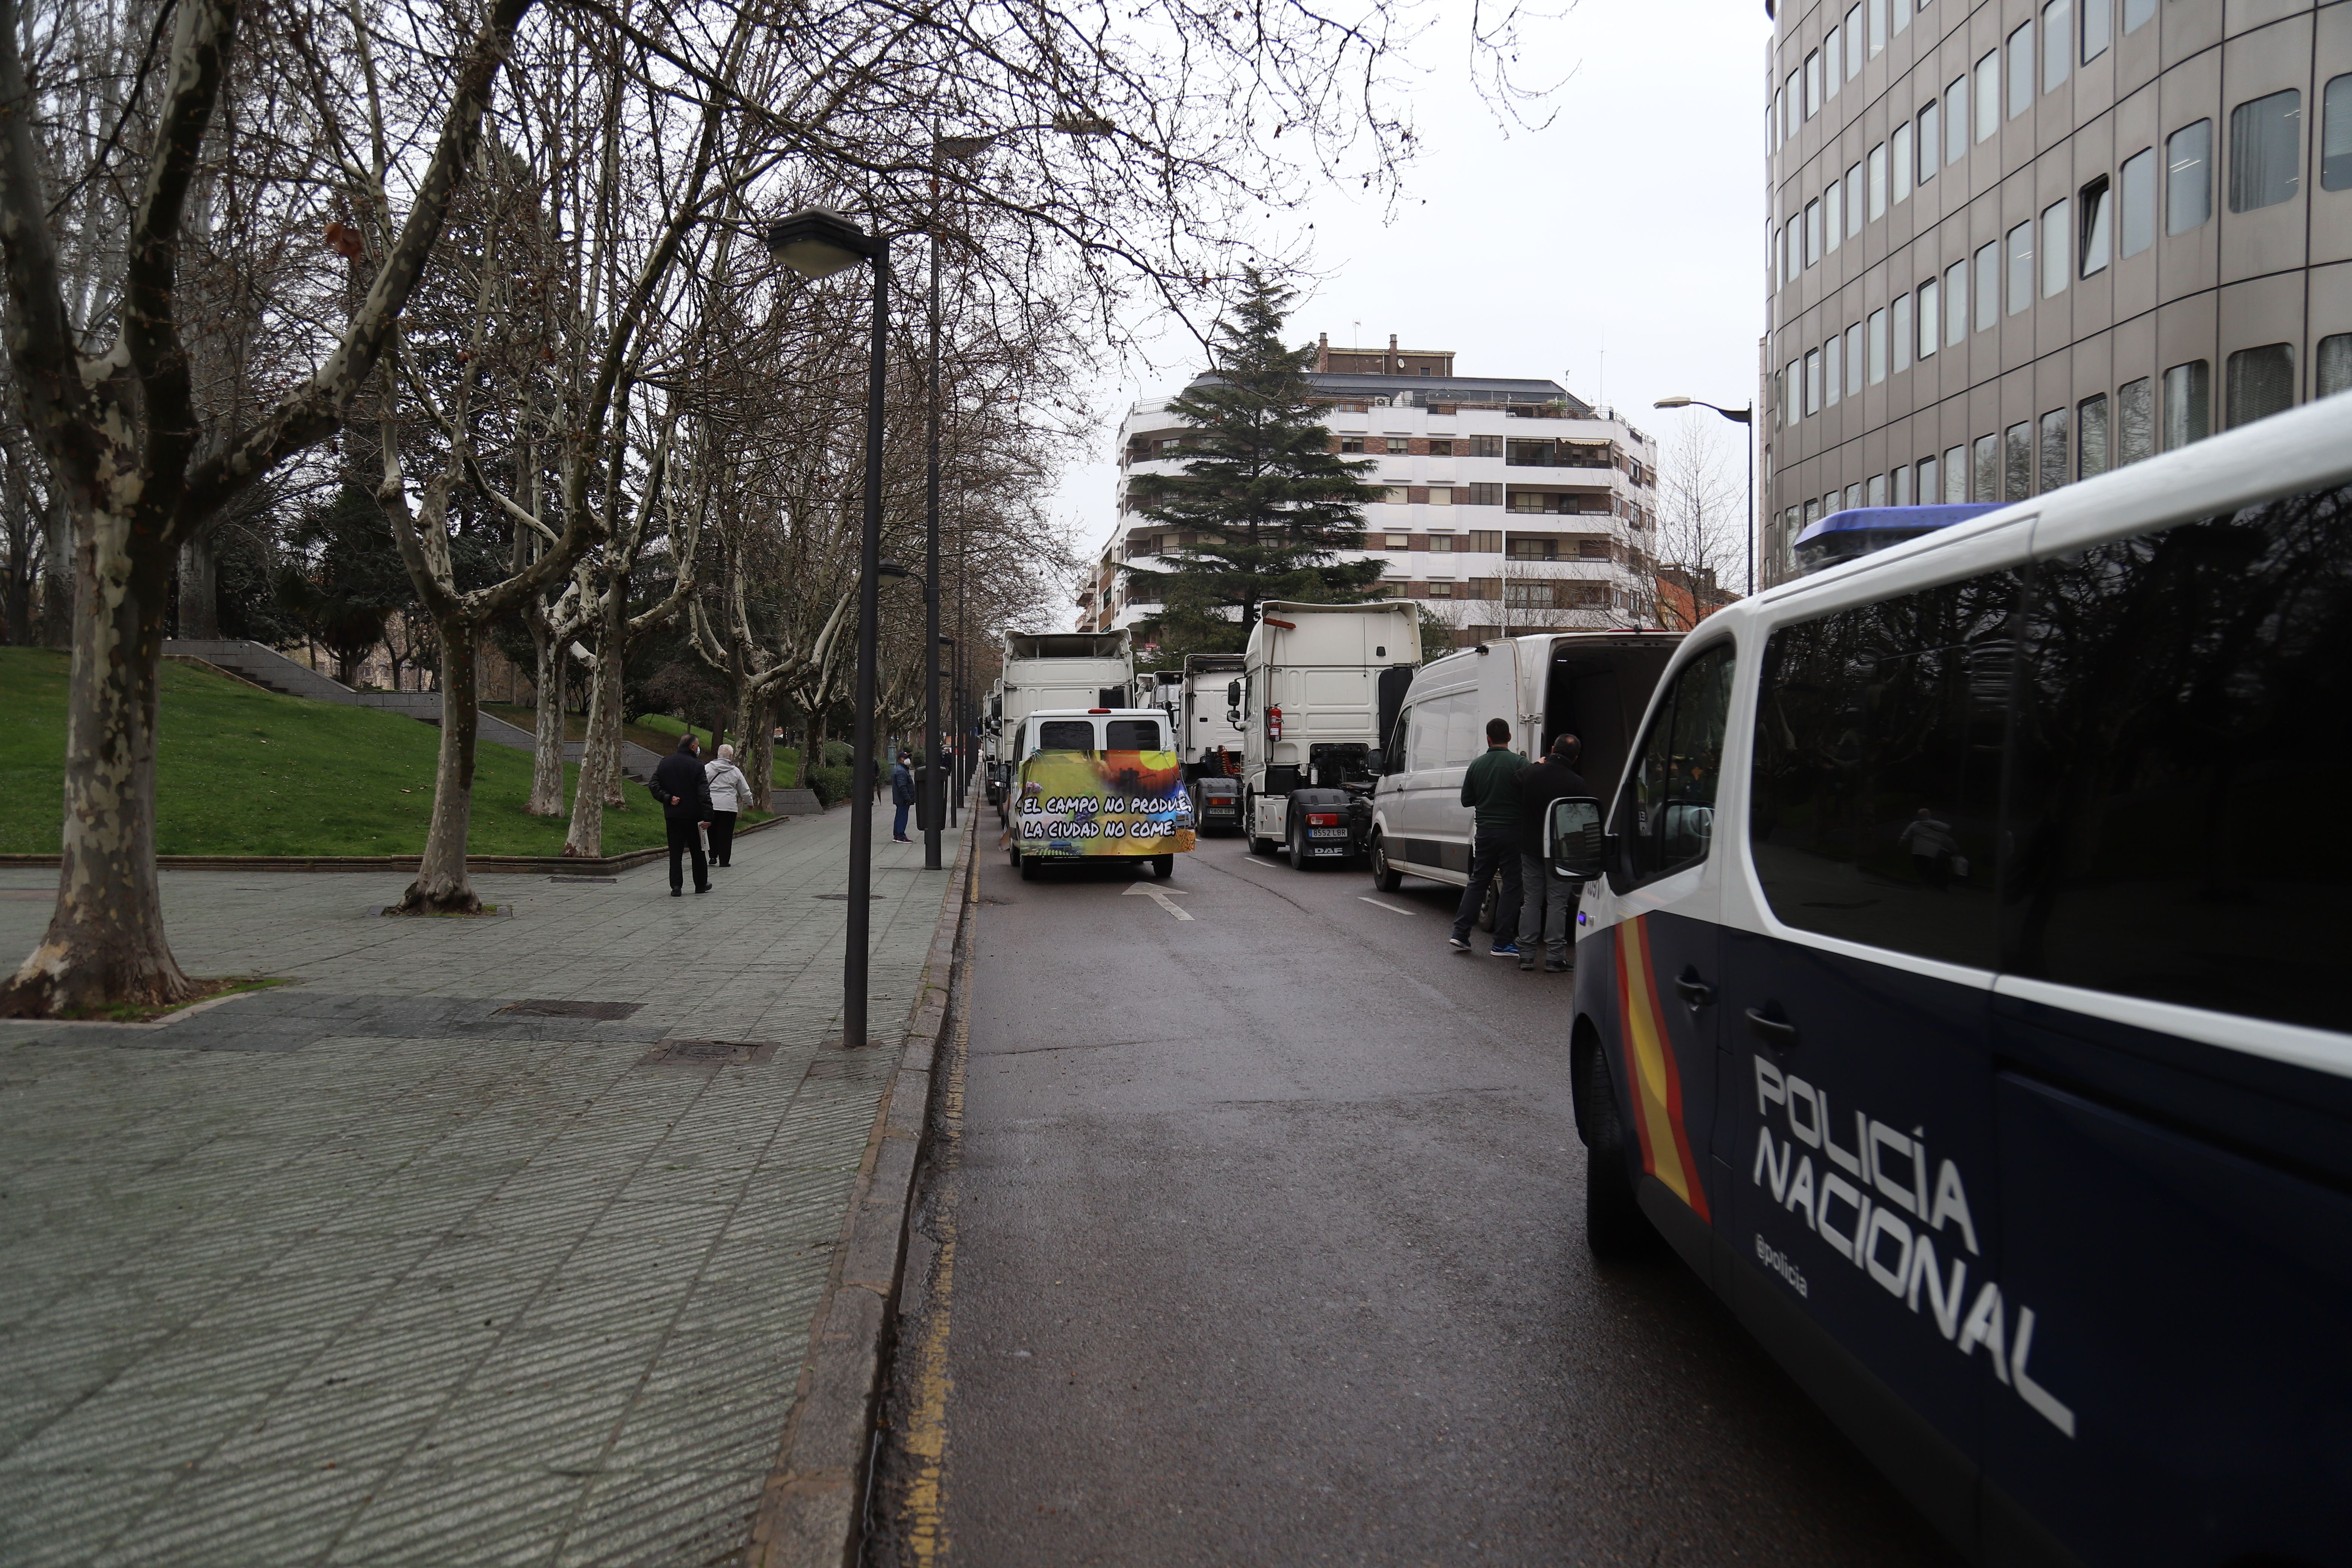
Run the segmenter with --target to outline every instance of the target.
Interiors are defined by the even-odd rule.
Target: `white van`
[[[2352,775],[2352,401],[2333,396],[1734,604],[1688,635],[1657,688],[1595,853],[1580,916],[1570,1053],[1593,1248],[1624,1253],[1662,1235],[1969,1562],[2180,1568],[2345,1563],[2352,1528],[2352,838],[2332,815]]]
[[[1578,734],[1584,743],[1579,772],[1599,791],[1609,787],[1622,766],[1634,722],[1683,633],[1626,631],[1547,633],[1495,640],[1434,660],[1416,671],[1381,759],[1366,850],[1376,887],[1392,892],[1408,874],[1462,887],[1468,882],[1474,834],[1472,811],[1459,803],[1465,766],[1486,749],[1485,725],[1496,717],[1512,723],[1514,748],[1533,760],[1564,730]]]

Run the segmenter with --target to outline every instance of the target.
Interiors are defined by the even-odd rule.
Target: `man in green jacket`
[[[1520,856],[1521,808],[1517,775],[1526,760],[1509,749],[1512,730],[1507,721],[1496,717],[1486,723],[1487,750],[1467,766],[1461,790],[1461,805],[1474,809],[1474,852],[1470,879],[1448,941],[1454,951],[1472,952],[1468,937],[1490,883],[1500,878],[1492,954],[1502,958],[1518,955],[1513,937],[1518,928],[1521,900]]]

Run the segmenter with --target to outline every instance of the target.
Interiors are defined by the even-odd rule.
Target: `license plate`
[[[1345,838],[1349,835],[1349,829],[1343,827],[1315,827],[1308,830],[1311,837],[1318,838]]]

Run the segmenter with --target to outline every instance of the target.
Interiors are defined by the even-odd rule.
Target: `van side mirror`
[[[1229,682],[1226,691],[1226,696],[1229,709],[1238,710],[1243,702],[1243,684],[1241,680],[1235,679]]]
[[[1565,797],[1553,801],[1545,818],[1545,855],[1555,875],[1580,881],[1598,880],[1604,869],[1601,803],[1596,799],[1586,797]]]
[[[1367,752],[1365,758],[1365,768],[1373,776],[1381,776],[1385,774],[1385,757],[1383,750],[1378,747],[1372,747]]]

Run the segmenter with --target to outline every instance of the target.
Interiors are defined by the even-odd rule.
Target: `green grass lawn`
[[[663,756],[675,748],[678,737],[687,728],[683,721],[663,716],[649,716],[635,723],[624,723],[623,738]],[[536,710],[526,704],[483,702],[481,709],[527,731],[536,732]],[[585,740],[586,716],[582,712],[567,710],[564,717],[566,741],[581,742]],[[710,731],[699,727],[695,731],[708,756],[711,742]]]
[[[288,698],[186,666],[166,662],[162,677],[157,850],[163,855],[390,855],[421,853],[429,822],[438,730],[404,715]],[[62,652],[0,647],[0,853],[55,853],[59,848],[68,660]],[[530,753],[484,742],[478,750],[469,850],[476,855],[560,855],[568,824],[525,816],[531,765]],[[606,813],[604,849],[613,855],[665,842],[661,816],[640,784],[626,785],[627,808]],[[577,769],[567,766],[567,795]]]

